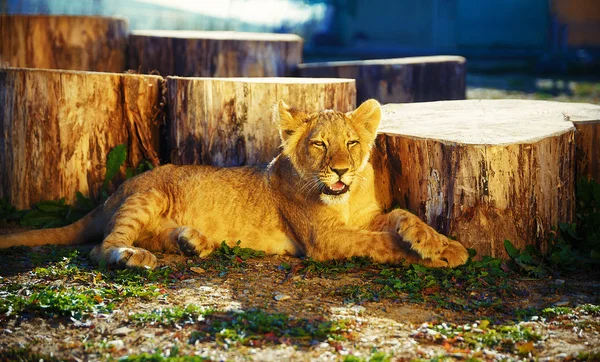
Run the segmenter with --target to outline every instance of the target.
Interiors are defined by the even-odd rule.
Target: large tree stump
[[[0,61],[4,66],[38,68],[80,70],[112,72],[123,72],[125,68],[128,27],[126,19],[90,16],[42,15],[0,15]]]
[[[127,144],[128,153],[127,166],[136,166],[143,158],[157,164],[158,128],[156,121],[160,116],[161,78],[156,76],[9,68],[0,70],[0,102],[3,106],[0,112],[0,198],[7,198],[10,203],[21,209],[28,208],[40,200],[54,200],[64,197],[70,202],[74,200],[76,190],[93,197],[98,197],[105,176],[107,155],[112,148],[120,144]]]
[[[171,151],[171,161],[175,164],[204,164],[222,166],[233,166],[263,164],[270,162],[279,152],[280,139],[276,125],[271,122],[273,106],[281,99],[291,106],[310,112],[330,108],[347,111],[355,109],[355,89],[354,80],[342,79],[272,78],[189,78],[167,77],[170,119],[169,144]]]
[[[391,59],[315,63],[299,64],[297,74],[304,77],[352,78],[356,79],[357,95],[357,102],[360,103],[370,98],[376,99],[382,103],[406,103],[445,100],[458,100],[465,99],[466,93],[465,83],[466,73],[466,63],[465,58],[457,56],[430,56],[426,57],[414,57]]]
[[[279,77],[287,75],[302,59],[302,40],[299,36],[291,34],[275,34],[220,31],[181,31],[146,30],[131,32],[129,44],[129,68],[145,74],[156,69],[161,75],[200,77]]]
[[[438,231],[455,237],[469,247],[476,249],[479,255],[506,257],[503,242],[507,238],[519,249],[530,243],[544,251],[552,229],[562,222],[573,220],[575,205],[576,149],[574,120],[580,125],[592,125],[600,116],[600,107],[595,105],[522,100],[471,100],[419,104],[390,104],[383,107],[383,116],[378,138],[378,151],[373,159],[380,181],[379,197],[386,208],[395,204],[414,212]],[[580,146],[589,154],[595,154],[595,158],[586,155],[585,158],[597,163],[600,147],[587,141]]]
[[[578,179],[582,177],[595,180],[596,182],[600,182],[600,113],[597,105],[595,113],[591,111],[584,114],[578,114],[579,117],[571,117],[571,120],[574,124],[578,132],[576,134],[576,142],[577,170],[576,174]]]

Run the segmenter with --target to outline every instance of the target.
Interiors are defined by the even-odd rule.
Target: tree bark
[[[339,77],[356,79],[357,95],[357,102],[360,103],[370,98],[377,99],[381,104],[392,103],[406,103],[445,100],[460,100],[465,99],[466,93],[465,83],[466,73],[466,62],[463,57],[455,56],[429,56],[427,57],[414,57],[391,59],[314,63],[307,63],[298,65],[297,75],[304,77],[327,77],[332,78]]]
[[[8,198],[9,202],[18,208],[25,209],[42,200],[54,200],[64,197],[70,202],[74,200],[76,190],[96,198],[100,192],[106,170],[106,157],[111,149],[120,144],[126,144],[128,152],[126,166],[136,167],[143,158],[157,165],[158,127],[157,120],[161,118],[160,108],[162,79],[156,76],[9,68],[0,70],[0,101],[3,105],[0,115],[0,198]]]
[[[1,14],[0,19],[0,61],[4,66],[36,68],[77,70],[112,72],[123,72],[125,68],[128,28],[127,21],[122,18],[114,18],[87,16],[47,15],[7,15]]]
[[[302,61],[302,38],[292,34],[272,34],[219,31],[181,31],[145,30],[131,32],[129,44],[129,68],[142,73],[157,71],[164,76],[213,77],[280,77],[286,75]]]
[[[270,162],[279,152],[280,140],[277,127],[271,120],[273,106],[282,98],[290,106],[310,112],[331,108],[349,112],[355,108],[355,88],[353,80],[341,79],[271,78],[190,78],[168,77],[167,82],[169,101],[169,147],[171,151],[171,162],[175,164],[203,164],[221,166],[233,166],[263,164]]]
[[[518,249],[530,244],[544,252],[552,230],[560,223],[573,221],[576,203],[575,196],[575,182],[578,159],[575,154],[585,150],[585,159],[588,165],[595,160],[595,166],[587,166],[587,171],[597,167],[597,157],[593,158],[588,154],[598,154],[599,147],[589,140],[598,134],[582,130],[582,137],[575,138],[574,120],[579,128],[598,125],[592,120],[600,118],[600,107],[595,105],[523,100],[471,100],[420,104],[390,104],[383,107],[383,116],[373,160],[379,182],[378,195],[383,206],[388,207],[397,205],[415,213],[440,232],[454,237],[480,254],[507,258],[503,243],[508,238]]]

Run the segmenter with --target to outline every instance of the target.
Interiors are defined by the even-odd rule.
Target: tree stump
[[[376,99],[381,103],[405,103],[446,100],[461,100],[466,98],[466,63],[465,58],[457,56],[429,56],[427,57],[414,57],[391,59],[333,62],[298,64],[297,75],[304,77],[327,77],[332,78],[339,77],[356,79],[357,95],[357,102],[360,103],[370,98]]]
[[[123,72],[125,68],[128,29],[127,20],[120,18],[114,18],[90,16],[44,15],[0,15],[0,61],[4,66],[36,68],[79,70],[110,72]]]
[[[390,207],[394,204],[414,212],[434,228],[447,235],[454,236],[468,247],[476,249],[479,255],[489,255],[507,258],[503,243],[507,238],[519,249],[531,244],[544,252],[552,229],[562,222],[573,221],[575,206],[575,172],[577,165],[574,120],[580,128],[599,124],[592,121],[600,118],[600,106],[584,104],[520,100],[470,100],[421,104],[391,104],[384,106],[376,153],[372,160],[380,180],[378,194],[384,207]],[[585,159],[597,166],[600,147],[589,140],[586,130],[580,138],[587,140],[576,146],[585,151]]]
[[[64,196],[70,202],[74,201],[76,190],[96,198],[100,194],[106,170],[106,157],[111,149],[120,144],[126,144],[128,151],[127,166],[136,167],[144,158],[157,165],[158,127],[156,120],[160,117],[161,77],[121,74],[8,68],[0,70],[0,101],[3,105],[0,115],[0,198],[7,198],[10,203],[20,209],[29,208],[40,200],[56,200]]]
[[[287,34],[248,33],[225,31],[183,31],[146,30],[131,32],[129,44],[129,67],[144,74],[156,69],[162,76],[215,77],[279,77],[287,75],[302,59],[302,40],[298,35]]]
[[[310,112],[331,108],[343,111],[352,111],[355,107],[355,89],[354,80],[342,79],[273,78],[191,78],[167,77],[169,104],[169,147],[171,151],[171,162],[175,164],[203,164],[221,166],[231,166],[267,164],[279,153],[280,139],[276,125],[271,122],[273,106],[281,99],[291,106]]]

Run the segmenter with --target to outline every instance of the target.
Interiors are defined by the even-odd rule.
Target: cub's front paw
[[[157,257],[147,250],[134,247],[112,247],[104,248],[100,245],[95,247],[91,252],[92,259],[99,263],[104,262],[111,265],[115,265],[119,267],[134,268],[139,268],[154,269],[157,263]]]
[[[188,227],[181,227],[176,230],[177,234],[177,246],[182,253],[187,256],[197,256],[203,257],[209,255],[216,248],[215,244],[210,242],[207,237],[194,228]]]
[[[443,235],[438,233],[432,228],[413,215],[407,212],[400,212],[397,221],[397,233],[404,241],[410,243],[411,249],[416,252],[425,260],[432,260],[432,266],[444,266],[455,267],[466,263],[468,256],[468,252],[464,246],[458,242],[450,239]]]
[[[468,250],[460,243],[454,240],[448,240],[448,245],[442,252],[439,259],[446,261],[449,267],[454,267],[462,265],[466,263],[468,259],[469,255]]]

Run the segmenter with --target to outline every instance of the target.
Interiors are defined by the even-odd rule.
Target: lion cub
[[[212,252],[224,239],[230,246],[240,240],[242,246],[277,254],[305,256],[320,260],[367,256],[378,262],[393,263],[405,260],[435,267],[454,267],[466,262],[469,253],[462,245],[438,233],[411,213],[398,209],[384,215],[375,198],[373,168],[368,161],[381,117],[380,104],[374,100],[368,100],[353,112],[345,113],[329,110],[309,114],[289,107],[281,100],[275,108],[273,119],[278,126],[282,142],[282,152],[265,168],[254,167],[220,168],[205,166],[162,166],[127,181],[104,204],[76,223],[62,228],[31,231],[19,234],[0,236],[0,248],[16,245],[75,244],[102,238],[102,243],[91,252],[95,260],[120,266],[155,268],[157,260],[151,251],[169,252],[205,256]]]

